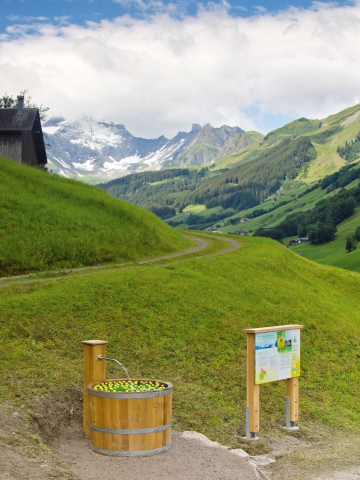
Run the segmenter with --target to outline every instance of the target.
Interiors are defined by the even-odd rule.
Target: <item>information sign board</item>
[[[261,384],[300,376],[300,329],[290,329],[288,330],[268,331],[255,334],[255,384]]]

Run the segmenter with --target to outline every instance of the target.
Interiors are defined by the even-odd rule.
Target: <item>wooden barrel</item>
[[[172,384],[158,380],[132,379],[134,380],[158,382],[167,388],[158,391],[138,392],[130,393],[98,391],[92,387],[100,382],[88,384],[90,414],[91,446],[94,451],[105,455],[126,456],[138,456],[149,455],[165,451],[171,447],[172,393]],[[117,379],[115,380],[106,380],[106,382],[123,381],[128,379]]]

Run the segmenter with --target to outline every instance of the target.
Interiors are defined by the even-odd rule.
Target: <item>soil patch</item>
[[[259,476],[253,465],[248,461],[249,457],[242,451],[233,450],[210,441],[201,435],[191,432],[173,432],[171,442],[171,448],[164,453],[143,457],[119,457],[99,455],[91,450],[90,442],[79,429],[75,438],[74,432],[68,432],[67,436],[59,439],[60,443],[50,446],[60,458],[71,466],[85,480],[97,480],[101,478],[108,480],[117,480],[121,478],[130,478],[134,480],[181,480],[185,479],[198,480],[258,480]]]
[[[275,462],[264,466],[263,470],[271,480],[283,480],[285,471],[289,478],[296,480],[360,480],[360,437],[353,432],[337,431],[319,424],[301,424],[299,431],[289,432],[285,430],[277,436],[277,438],[266,436],[267,441],[271,450],[266,456],[275,460]]]
[[[82,393],[80,387],[63,392],[61,396],[47,395],[34,399],[28,409],[14,407],[7,403],[0,405],[0,480],[56,479],[73,480],[113,480],[121,478],[148,480],[168,479],[213,480],[253,480],[260,479],[281,480],[285,477],[298,480],[360,480],[360,437],[354,433],[335,431],[318,424],[301,424],[301,430],[290,432],[279,429],[269,434],[261,433],[259,442],[241,442],[242,450],[222,446],[195,432],[173,432],[171,449],[161,454],[144,457],[114,457],[101,455],[92,451],[89,441],[82,432]]]
[[[15,408],[10,405],[5,403],[0,405],[0,480],[35,480],[56,479],[60,478],[64,480],[81,480],[74,470],[53,453],[49,447],[44,444],[38,433],[37,427],[32,424],[29,416],[23,409]]]

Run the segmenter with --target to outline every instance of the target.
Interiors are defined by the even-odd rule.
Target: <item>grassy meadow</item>
[[[227,249],[223,235],[206,235],[210,245],[204,256],[176,259],[140,265],[79,277],[21,283],[0,288],[1,319],[0,325],[3,353],[0,358],[1,381],[0,386],[1,400],[27,406],[36,395],[47,392],[54,393],[82,384],[83,354],[81,340],[96,339],[108,340],[107,354],[123,363],[133,377],[157,378],[172,382],[174,386],[174,428],[178,430],[196,430],[223,444],[239,446],[245,431],[246,381],[246,337],[243,328],[299,323],[304,325],[301,342],[300,425],[313,421],[338,429],[359,431],[360,419],[359,395],[360,355],[360,314],[358,306],[360,274],[316,264],[295,254],[274,241],[262,238],[233,238],[241,245],[238,250],[223,255],[205,256]],[[283,426],[285,421],[285,381],[261,385],[261,432],[270,432]],[[108,365],[108,378],[123,377],[117,365]]]
[[[178,232],[168,226],[154,215],[128,203],[114,198],[97,188],[72,180],[68,180],[41,170],[28,167],[0,157],[0,276],[51,269],[76,267],[107,262],[134,261],[165,252],[172,252],[185,247],[187,243]]]
[[[360,208],[358,207],[354,215],[342,222],[337,228],[337,232],[335,240],[332,241],[320,246],[305,243],[291,248],[295,253],[300,253],[307,258],[321,264],[331,265],[360,273],[360,244],[357,245],[357,249],[349,253],[346,250],[346,239],[353,236],[356,228],[360,226]]]
[[[360,277],[358,273],[316,264],[271,240],[187,232],[194,240],[184,239],[180,231],[173,230],[149,212],[111,197],[99,189],[0,159],[2,169],[0,202],[1,226],[0,256],[3,274],[42,270],[36,277],[2,278],[0,282],[0,335],[3,353],[0,357],[0,400],[30,409],[34,398],[46,393],[57,397],[60,393],[81,388],[83,371],[83,340],[98,339],[108,340],[108,355],[124,364],[132,377],[151,377],[172,382],[174,386],[174,428],[178,430],[196,430],[221,443],[235,446],[244,446],[246,393],[246,338],[243,328],[303,323],[300,408],[300,425],[315,422],[319,426],[360,433],[360,408],[355,399],[360,395],[360,315],[358,304]],[[261,432],[272,434],[285,424],[285,381],[261,386]],[[147,263],[140,260],[187,249],[198,237],[208,243],[204,250]],[[121,261],[126,263],[64,274],[54,272],[55,268]],[[122,377],[122,373],[116,365],[109,364],[108,378]],[[229,250],[229,241],[239,245],[237,250]]]

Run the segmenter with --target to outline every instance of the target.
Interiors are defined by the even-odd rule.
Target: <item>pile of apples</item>
[[[143,392],[163,390],[166,388],[164,384],[156,381],[137,380],[131,381],[122,380],[120,381],[115,381],[103,382],[96,385],[94,387],[95,390],[107,392],[133,393],[138,392]]]

